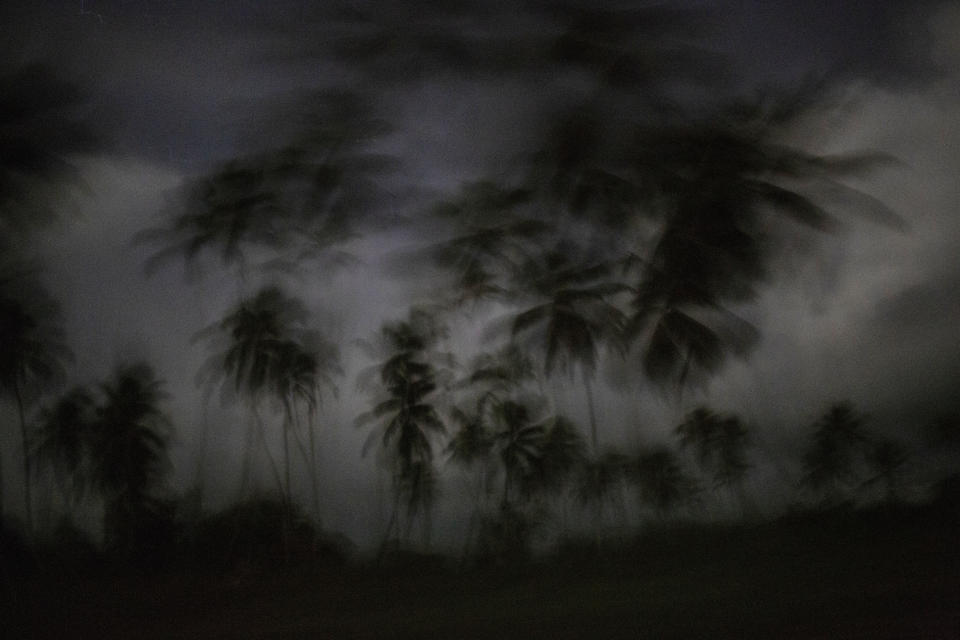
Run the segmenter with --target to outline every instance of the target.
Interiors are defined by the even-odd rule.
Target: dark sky
[[[856,185],[896,210],[908,224],[904,233],[851,217],[833,236],[798,231],[796,241],[808,247],[785,257],[759,298],[741,311],[762,330],[760,346],[748,360],[734,362],[706,388],[672,400],[642,387],[627,394],[599,391],[601,413],[613,426],[607,439],[627,445],[659,439],[682,409],[702,400],[740,413],[761,427],[761,441],[772,450],[793,445],[796,434],[829,402],[847,397],[878,418],[885,430],[957,406],[956,384],[960,377],[960,259],[956,250],[960,234],[960,7],[957,3],[731,1],[702,3],[706,47],[731,61],[739,76],[729,90],[746,92],[768,84],[792,85],[830,73],[843,108],[794,132],[796,142],[829,153],[871,148],[894,154],[901,162]],[[178,434],[174,472],[181,487],[195,480],[200,424],[209,423],[204,476],[214,497],[232,499],[240,442],[229,428],[236,415],[213,400],[204,411],[192,378],[207,354],[189,342],[193,333],[214,321],[236,295],[236,285],[223,273],[209,269],[202,280],[187,282],[178,263],[146,279],[141,268],[146,254],[130,239],[175,204],[176,185],[270,133],[257,123],[262,109],[294,89],[353,80],[341,66],[308,54],[332,4],[317,12],[305,2],[116,2],[25,3],[0,10],[0,40],[8,66],[46,60],[87,90],[89,116],[104,127],[110,142],[101,154],[76,159],[86,188],[66,199],[67,222],[52,230],[45,246],[50,287],[64,304],[78,380],[101,380],[119,359],[147,356],[167,381]],[[356,247],[365,265],[332,280],[298,284],[341,345],[350,371],[341,384],[341,399],[328,407],[323,459],[327,494],[325,521],[367,543],[379,532],[382,507],[371,460],[359,456],[363,437],[351,424],[365,398],[353,390],[358,356],[348,345],[367,336],[407,303],[408,288],[385,277],[379,257],[409,238],[375,237],[362,239]],[[450,187],[497,164],[505,144],[496,127],[524,127],[524,110],[513,105],[537,102],[536,89],[445,77],[390,92],[399,132],[390,143],[414,179],[431,188]],[[340,3],[336,8],[380,14],[376,3]],[[614,362],[602,375],[619,388],[622,371]],[[575,388],[565,395],[571,415],[582,413]],[[14,469],[16,446],[4,446],[4,470]],[[402,23],[406,16],[396,11],[382,15]]]

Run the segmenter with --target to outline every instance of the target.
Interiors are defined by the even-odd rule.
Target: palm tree
[[[125,554],[133,553],[164,509],[163,494],[165,480],[170,468],[168,453],[171,425],[160,405],[167,397],[162,388],[163,384],[148,364],[138,363],[118,367],[109,381],[101,385],[102,403],[97,406],[90,442],[90,478],[92,486],[101,494],[105,503],[105,535],[109,546]]]
[[[870,475],[860,486],[866,487],[878,483],[882,483],[884,491],[884,499],[886,503],[891,504],[896,503],[900,497],[899,490],[903,471],[909,457],[906,447],[902,443],[890,438],[882,438],[874,440],[868,448],[866,459],[867,471]]]
[[[602,343],[619,336],[625,316],[609,300],[610,296],[625,290],[625,285],[605,279],[611,266],[600,261],[579,265],[572,262],[569,255],[573,247],[560,246],[542,256],[542,261],[528,261],[519,276],[521,284],[538,302],[514,316],[511,329],[514,339],[532,332],[539,332],[544,360],[544,373],[549,376],[556,366],[572,375],[579,368],[586,394],[591,430],[591,441],[595,454],[599,449],[598,429],[591,381],[595,373]]]
[[[19,250],[18,243],[25,232],[56,217],[54,204],[43,188],[77,178],[77,170],[68,156],[96,149],[98,138],[91,123],[81,118],[78,109],[84,102],[84,97],[76,85],[62,77],[60,73],[43,64],[33,64],[0,72],[0,149],[4,149],[0,161],[0,238],[0,260]]]
[[[305,328],[308,311],[299,299],[289,296],[280,287],[264,287],[253,298],[242,301],[231,310],[223,320],[197,334],[197,339],[209,338],[218,351],[205,364],[199,377],[207,383],[230,382],[233,391],[246,398],[253,417],[253,428],[262,444],[285,504],[290,505],[292,498],[290,438],[294,438],[300,446],[310,472],[314,506],[319,517],[319,491],[316,466],[316,449],[313,418],[324,387],[336,391],[333,377],[341,373],[338,350],[318,333]],[[266,441],[259,409],[263,401],[268,399],[275,401],[282,409],[283,474],[277,467]],[[307,411],[308,451],[298,438],[299,407]],[[251,451],[247,450],[245,459],[244,482],[249,471]]]
[[[439,336],[441,329],[424,313],[413,309],[408,320],[386,325],[381,329],[380,336],[388,358],[371,370],[379,374],[379,387],[386,391],[386,397],[377,402],[373,409],[358,416],[355,421],[358,427],[373,423],[377,426],[364,444],[364,454],[377,440],[391,467],[394,492],[394,506],[387,528],[387,540],[395,530],[398,538],[401,530],[399,508],[402,498],[406,496],[407,529],[420,506],[427,507],[433,496],[433,438],[446,432],[446,428],[431,398],[437,389],[435,366],[429,361],[429,349]]]
[[[684,471],[674,451],[667,447],[661,446],[641,451],[634,459],[631,477],[638,490],[641,503],[654,509],[658,516],[662,518],[669,512],[693,499],[698,491],[696,484]]]
[[[529,407],[525,404],[511,400],[506,400],[498,405],[495,412],[496,430],[494,436],[495,446],[504,471],[504,477],[501,504],[508,506],[518,499],[529,496],[532,492],[531,487],[542,456],[542,446],[545,436],[545,428],[543,424],[534,420]]]
[[[333,91],[328,89],[297,95],[278,106],[264,128],[273,131],[272,139],[262,141],[263,149],[235,157],[186,185],[181,209],[162,225],[138,234],[135,241],[161,246],[145,265],[150,270],[172,257],[183,257],[189,265],[206,250],[218,253],[224,266],[237,266],[241,283],[247,279],[251,250],[265,250],[269,257],[263,266],[298,270],[300,263],[321,258],[327,268],[350,262],[336,247],[355,238],[382,191],[377,181],[392,170],[394,162],[389,157],[373,152],[368,146],[391,129],[375,112],[374,103],[355,91]]]
[[[651,246],[639,248],[641,268],[628,330],[629,339],[642,347],[644,368],[650,379],[683,387],[697,372],[708,375],[719,369],[728,354],[745,354],[755,342],[756,330],[729,310],[730,305],[751,300],[767,272],[771,248],[768,241],[784,218],[817,230],[829,230],[834,219],[822,202],[826,196],[893,228],[903,228],[902,220],[880,202],[842,183],[839,178],[867,171],[890,159],[880,155],[820,156],[781,143],[782,133],[819,96],[818,92],[755,104],[737,104],[721,110],[707,121],[653,127],[639,135],[631,161],[637,174],[656,186],[657,193],[668,203]]]
[[[583,461],[579,468],[579,480],[577,486],[577,496],[583,506],[593,506],[593,524],[597,542],[599,543],[604,525],[605,507],[610,507],[622,517],[626,516],[623,501],[623,492],[624,484],[629,477],[630,467],[629,458],[619,453],[611,451],[604,454],[598,458],[594,458]]]
[[[288,433],[292,433],[301,449],[310,475],[316,517],[320,516],[319,483],[316,455],[315,429],[316,413],[322,402],[322,393],[325,388],[336,394],[337,390],[333,377],[342,374],[338,350],[334,345],[324,340],[317,332],[302,332],[300,339],[304,344],[293,340],[282,341],[274,347],[276,360],[272,390],[283,406],[284,420],[285,463],[286,483],[289,492],[290,483],[289,472],[289,452]],[[306,426],[308,441],[305,447],[299,437],[299,424],[300,406],[306,411]]]
[[[453,285],[456,293],[452,304],[458,305],[490,299],[502,299],[508,296],[511,276],[528,256],[533,248],[532,244],[544,237],[550,229],[550,225],[528,214],[516,210],[530,201],[531,194],[525,189],[511,188],[488,181],[464,184],[456,196],[434,207],[434,217],[441,226],[453,226],[453,237],[428,246],[425,252],[435,265],[451,273],[454,279]]]
[[[675,430],[680,442],[680,450],[693,449],[699,466],[702,472],[709,477],[715,490],[739,486],[750,466],[745,454],[750,443],[749,430],[736,415],[721,416],[703,405],[691,412]]]
[[[95,399],[87,388],[78,386],[61,396],[53,406],[41,411],[34,433],[31,454],[37,465],[37,470],[44,465],[50,467],[68,506],[83,496],[89,483],[89,461],[92,453],[90,449],[95,421]]]
[[[831,406],[814,424],[809,444],[803,454],[804,475],[801,483],[814,492],[819,493],[824,500],[829,502],[837,499],[844,491],[856,485],[864,452],[869,444],[869,440],[862,430],[865,420],[849,402],[840,402]]]
[[[0,274],[0,353],[4,354],[0,362],[0,394],[8,395],[15,403],[19,422],[23,452],[24,496],[25,510],[28,529],[33,529],[31,482],[31,460],[27,427],[27,407],[50,385],[59,382],[65,375],[63,363],[73,357],[65,342],[63,330],[59,323],[59,306],[31,273],[14,275]]]

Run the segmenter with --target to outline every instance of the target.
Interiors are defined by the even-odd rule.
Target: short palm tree
[[[863,431],[864,419],[849,402],[840,402],[831,406],[814,424],[809,443],[803,454],[804,475],[801,484],[820,495],[827,502],[836,500],[846,491],[857,485],[861,472],[862,459],[870,442]]]
[[[605,515],[608,508],[616,512],[622,517],[626,516],[623,501],[623,492],[625,484],[629,478],[630,466],[628,457],[616,452],[610,451],[597,458],[588,459],[582,462],[579,468],[579,476],[577,488],[577,496],[582,505],[592,507],[593,524],[598,542],[604,525]]]
[[[705,407],[698,407],[688,415],[675,431],[680,441],[680,449],[693,449],[698,463],[702,471],[709,476],[715,489],[727,487],[741,482],[750,465],[746,458],[747,448],[750,443],[748,429],[736,415],[722,416]]]
[[[687,475],[674,451],[668,447],[660,446],[641,451],[634,459],[631,471],[631,477],[637,489],[641,504],[652,508],[659,517],[663,518],[671,511],[682,505],[689,503],[696,495],[698,488],[693,480]]]
[[[902,477],[905,467],[910,459],[906,446],[896,440],[887,438],[882,438],[874,440],[868,448],[866,458],[866,465],[869,476],[863,483],[864,487],[880,483],[883,487],[885,503],[892,504],[899,500]]]

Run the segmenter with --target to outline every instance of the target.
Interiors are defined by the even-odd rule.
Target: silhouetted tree
[[[219,253],[224,265],[237,267],[242,281],[247,278],[251,257],[264,258],[261,266],[277,268],[286,272],[318,259],[326,271],[351,261],[338,247],[355,237],[368,221],[383,191],[378,181],[393,170],[394,160],[371,149],[371,144],[391,130],[387,122],[377,115],[372,102],[358,92],[327,89],[283,99],[273,112],[263,117],[272,134],[269,140],[253,140],[249,142],[262,148],[227,161],[208,174],[191,181],[184,187],[181,208],[172,212],[165,224],[138,234],[137,241],[161,246],[147,262],[148,271],[171,257],[184,257],[189,265],[206,249]]]
[[[83,118],[79,110],[85,99],[77,86],[45,64],[35,63],[16,68],[0,70],[0,200],[0,260],[19,250],[18,243],[25,233],[55,218],[58,213],[50,195],[51,188],[65,181],[76,181],[78,171],[68,156],[97,149],[98,137],[90,123]]]
[[[498,463],[495,451],[496,412],[501,404],[523,392],[524,384],[534,377],[533,365],[528,356],[513,343],[509,343],[497,352],[480,354],[473,360],[464,379],[455,385],[459,392],[466,395],[468,401],[452,408],[451,418],[459,427],[452,435],[447,447],[450,460],[476,476],[474,484],[471,488],[474,494],[474,505],[464,543],[464,554],[470,549],[478,526],[483,522],[483,513],[494,490],[494,483],[498,470]]]
[[[277,287],[266,287],[250,300],[244,300],[232,309],[223,320],[198,334],[197,338],[211,338],[221,349],[205,365],[200,377],[208,381],[229,380],[235,392],[246,398],[254,417],[255,426],[285,502],[289,504],[292,498],[290,440],[296,419],[296,402],[306,403],[309,412],[316,405],[321,383],[332,385],[332,376],[340,371],[337,350],[304,327],[309,313],[300,300],[289,296]],[[282,436],[284,458],[283,478],[277,468],[267,445],[259,411],[262,401],[271,399],[282,404],[284,416]],[[319,348],[312,351],[307,347],[312,342]]]
[[[525,404],[511,400],[507,400],[497,406],[495,413],[496,428],[494,437],[497,451],[503,466],[504,476],[501,504],[510,506],[521,497],[529,494],[524,491],[530,486],[527,480],[535,474],[542,455],[542,445],[545,435],[545,425],[535,420],[529,407]]]
[[[69,507],[82,496],[90,483],[90,470],[91,449],[95,419],[96,399],[86,387],[75,387],[59,398],[53,406],[41,411],[32,439],[31,453],[39,467],[50,466]]]
[[[620,310],[610,302],[609,297],[624,290],[624,285],[606,279],[610,266],[599,261],[580,266],[570,259],[571,247],[560,246],[540,257],[544,261],[529,261],[522,267],[520,286],[536,300],[533,306],[518,313],[511,324],[512,336],[517,337],[530,332],[540,331],[541,349],[544,355],[544,371],[548,376],[558,364],[562,371],[573,373],[579,367],[586,393],[591,429],[591,441],[595,455],[599,446],[598,429],[591,382],[596,370],[600,349],[604,341],[618,336],[622,328],[624,317]]]
[[[696,484],[685,472],[674,451],[667,447],[661,446],[641,451],[634,459],[631,471],[631,477],[637,489],[641,504],[651,507],[662,519],[671,511],[693,500],[699,490]]]
[[[867,449],[865,461],[868,476],[861,486],[867,487],[876,484],[882,484],[884,493],[884,500],[888,503],[896,503],[900,498],[900,490],[904,468],[909,460],[909,456],[906,446],[900,442],[886,437],[872,441]]]
[[[151,535],[159,520],[165,518],[167,505],[164,499],[165,483],[170,467],[168,452],[171,424],[160,406],[167,396],[162,389],[163,384],[147,363],[119,366],[109,381],[100,386],[102,401],[96,408],[90,446],[90,478],[92,485],[103,497],[105,505],[104,530],[108,547],[126,555],[134,554]]]
[[[750,432],[736,415],[719,415],[703,405],[691,412],[675,431],[679,439],[681,450],[693,449],[700,470],[709,478],[715,490],[727,488],[734,489],[742,488],[742,481],[750,466],[747,457],[747,450],[750,444]]]
[[[283,341],[275,347],[275,372],[272,388],[283,407],[285,431],[293,433],[304,454],[304,460],[310,474],[314,506],[318,518],[320,513],[319,482],[316,455],[316,412],[321,403],[324,389],[336,394],[337,390],[334,377],[342,374],[338,349],[315,332],[304,332],[299,339],[305,344],[292,340]],[[306,413],[307,444],[305,448],[298,435],[299,419],[301,405]],[[287,484],[289,493],[289,460],[286,460]]]
[[[33,529],[31,459],[27,429],[27,412],[29,405],[44,391],[65,377],[64,362],[73,357],[66,344],[63,330],[60,325],[59,306],[31,272],[0,273],[0,388],[0,393],[13,400],[16,407],[21,435],[25,511],[28,529]]]
[[[802,484],[817,493],[826,501],[837,500],[844,492],[858,485],[857,480],[861,472],[862,458],[869,441],[863,430],[864,419],[849,402],[840,402],[831,406],[814,424],[809,444],[803,454],[804,473]]]
[[[431,229],[431,235],[442,233],[452,234],[451,238],[428,246],[425,251],[434,264],[452,274],[455,293],[452,303],[456,305],[508,298],[513,287],[512,280],[521,266],[537,248],[537,243],[547,237],[551,226],[523,209],[531,200],[531,193],[525,189],[511,188],[488,181],[464,184],[455,197],[443,201],[433,208],[434,217],[441,228],[436,230]]]
[[[428,507],[433,497],[433,438],[446,432],[446,428],[432,400],[437,387],[437,371],[429,356],[429,351],[444,331],[431,315],[421,310],[412,310],[408,320],[385,325],[380,331],[381,349],[387,351],[387,359],[373,368],[379,378],[379,387],[386,392],[386,397],[378,402],[373,409],[358,416],[355,421],[358,427],[373,423],[377,426],[364,445],[364,453],[378,440],[391,467],[394,491],[394,506],[387,529],[388,539],[394,529],[399,536],[401,530],[399,508],[401,501],[406,497],[407,528],[420,507]]]
[[[626,517],[623,493],[630,474],[630,460],[618,452],[610,451],[597,458],[585,460],[579,465],[579,477],[577,487],[577,495],[582,504],[593,508],[592,521],[598,544],[604,527],[606,511],[613,510],[622,519]]]

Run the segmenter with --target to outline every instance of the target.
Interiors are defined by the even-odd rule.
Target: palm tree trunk
[[[241,463],[240,478],[240,490],[238,500],[243,501],[247,496],[247,492],[252,474],[253,458],[253,454],[257,438],[257,429],[252,413],[247,417],[249,421],[245,438],[243,456]]]
[[[290,464],[289,443],[289,432],[292,426],[289,406],[286,406],[286,415],[283,424],[283,440],[284,470],[285,500],[289,506],[292,501],[291,474]]]
[[[18,409],[23,451],[24,487],[25,513],[28,533],[33,533],[32,495],[31,494],[31,476],[30,453],[28,447],[28,439],[26,427],[24,403],[18,380],[14,379],[13,389]]]
[[[295,440],[307,467],[311,486],[311,495],[316,521],[319,525],[320,518],[319,478],[317,474],[316,451],[314,428],[315,419],[314,415],[315,411],[312,406],[307,406],[307,429],[308,441],[305,447],[299,434],[301,425],[295,402],[291,402],[293,413],[293,424]]]
[[[270,450],[263,427],[262,420],[254,404],[252,410],[254,416],[257,434],[262,445],[268,461],[269,466],[275,481],[281,493],[281,499],[286,500],[283,483],[278,466]]]
[[[316,453],[315,432],[314,434],[315,425],[314,406],[308,407],[307,423],[309,451],[310,477],[312,488],[312,494],[314,505],[315,514],[318,524],[320,521],[320,514],[319,482],[317,466]]]
[[[594,455],[599,455],[598,433],[597,423],[592,386],[589,376],[584,373],[583,377],[587,400],[591,430],[591,438]]]
[[[395,489],[393,505],[390,517],[386,529],[385,536],[380,548],[378,561],[382,560],[383,556],[387,549],[387,545],[391,542],[391,534],[396,526],[397,532],[397,538],[399,538],[400,525],[398,519],[399,515],[400,497],[400,492]]]

